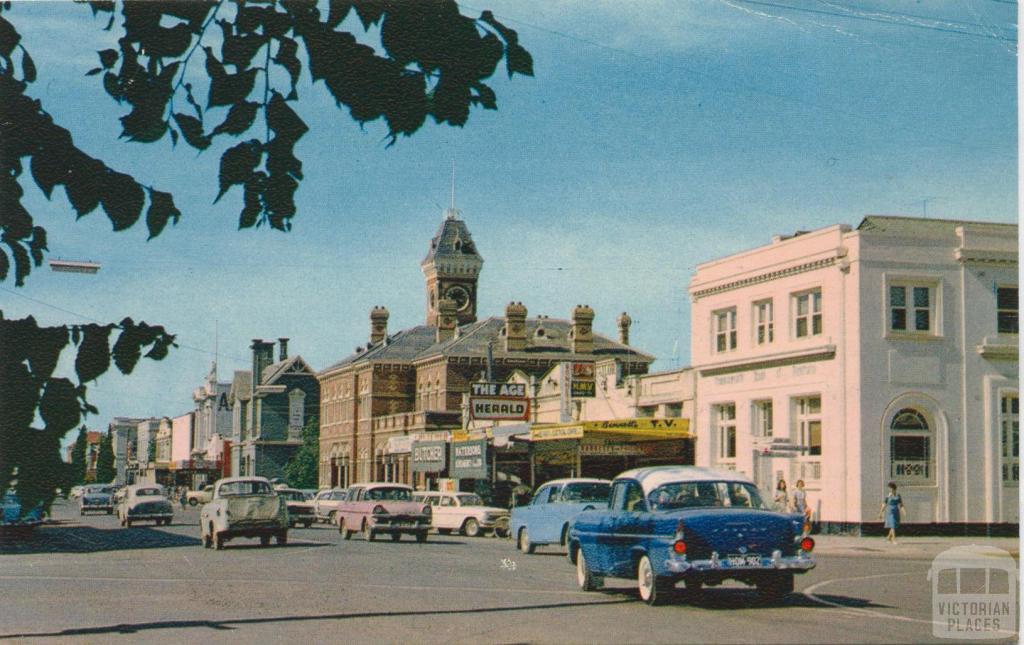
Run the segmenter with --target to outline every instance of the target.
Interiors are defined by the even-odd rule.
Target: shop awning
[[[689,430],[689,420],[680,418],[635,418],[600,421],[590,421],[562,424],[535,424],[530,428],[529,441],[553,441],[569,439],[582,439],[589,436],[613,438],[623,440],[647,441],[677,439],[690,439],[694,437]]]

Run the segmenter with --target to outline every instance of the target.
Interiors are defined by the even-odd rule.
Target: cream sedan
[[[492,531],[499,537],[507,537],[509,526],[509,512],[504,509],[486,506],[481,498],[476,494],[463,492],[453,493],[430,491],[423,491],[414,493],[414,500],[429,504],[432,508],[432,527],[442,534],[449,534],[456,530],[469,537],[475,537],[486,531]]]

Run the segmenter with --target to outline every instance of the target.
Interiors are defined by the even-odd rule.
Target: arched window
[[[912,408],[902,408],[894,415],[890,424],[890,475],[893,480],[905,484],[929,484],[933,478],[933,456],[931,430],[927,419],[921,412]]]

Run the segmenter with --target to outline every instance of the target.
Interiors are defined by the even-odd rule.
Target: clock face
[[[455,302],[457,310],[462,311],[468,308],[470,304],[470,299],[469,294],[465,288],[461,286],[455,285],[448,288],[445,294],[447,298]]]

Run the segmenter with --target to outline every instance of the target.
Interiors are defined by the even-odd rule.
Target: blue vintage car
[[[752,481],[738,472],[683,466],[666,466],[636,469],[622,473],[613,482],[608,507],[578,514],[569,526],[568,558],[576,565],[577,581],[582,590],[598,589],[605,577],[636,578],[640,597],[650,605],[667,601],[676,585],[682,580],[689,592],[698,592],[703,585],[717,585],[730,578],[755,586],[765,599],[776,600],[794,591],[794,574],[807,572],[816,565],[810,554],[814,547],[813,539],[802,535],[802,516],[795,514],[771,512]]]
[[[566,544],[569,524],[573,517],[582,511],[607,506],[611,481],[602,479],[576,478],[549,481],[541,486],[528,505],[513,508],[510,521],[510,533],[517,541],[518,548],[525,553],[533,553],[535,546],[549,544]]]

